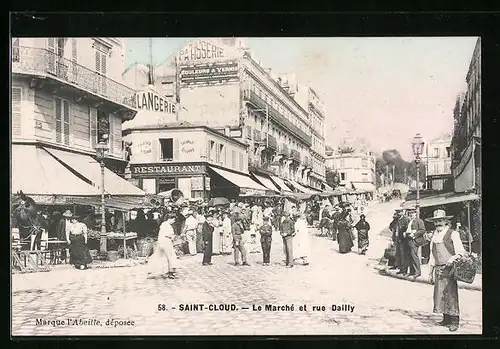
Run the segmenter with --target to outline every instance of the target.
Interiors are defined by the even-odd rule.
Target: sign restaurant
[[[182,66],[180,69],[180,85],[189,85],[194,84],[198,85],[203,84],[207,84],[220,82],[237,81],[239,80],[239,71],[237,62],[221,62],[217,63],[189,66]]]
[[[189,164],[183,164],[149,164],[145,165],[133,164],[130,165],[133,178],[134,177],[145,177],[167,175],[198,175],[202,174],[206,172],[206,167],[202,164]]]
[[[142,92],[137,92],[136,97],[136,105],[137,109],[150,111],[159,112],[170,114],[176,114],[176,104],[166,99],[160,95],[152,91],[144,91]]]

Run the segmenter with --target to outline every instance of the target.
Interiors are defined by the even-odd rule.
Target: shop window
[[[160,139],[161,155],[161,159],[163,160],[172,161],[173,159],[173,140],[172,138],[168,138],[166,139]]]

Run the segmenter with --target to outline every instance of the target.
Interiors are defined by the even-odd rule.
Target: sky
[[[477,37],[385,37],[381,38],[246,38],[246,44],[255,56],[266,68],[270,68],[277,74],[295,72],[299,82],[313,87],[323,100],[327,116],[325,122],[326,142],[335,146],[344,139],[365,138],[374,152],[380,152],[386,149],[398,149],[405,160],[412,159],[411,140],[418,132],[427,140],[431,140],[445,133],[451,133],[453,125],[453,109],[457,95],[467,89],[465,79]],[[194,38],[153,38],[152,43],[153,64],[161,63]],[[148,63],[150,59],[148,38],[127,38],[125,42],[125,67],[135,62]]]

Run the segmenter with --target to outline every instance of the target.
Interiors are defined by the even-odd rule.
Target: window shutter
[[[173,160],[180,160],[180,148],[179,139],[174,139],[173,142]]]
[[[212,157],[211,150],[211,141],[209,140],[207,140],[207,150],[206,155],[207,153],[206,157],[207,155],[207,161],[211,161]]]
[[[97,144],[97,108],[93,107],[89,107],[89,112],[90,138],[90,144],[92,148],[93,150]]]
[[[68,101],[63,101],[63,126],[64,140],[64,144],[69,145],[70,143],[70,105]]]
[[[121,126],[121,122],[120,118],[112,114],[109,116],[112,118],[113,122],[113,127],[112,131],[114,136],[114,141],[113,145],[114,151],[115,154],[121,157],[122,153],[122,141]]]
[[[107,73],[107,66],[106,62],[107,58],[105,54],[101,54],[101,73],[104,75],[108,74]]]
[[[55,73],[55,38],[47,38],[47,50],[49,51],[48,54],[48,71],[51,73]]]
[[[12,131],[12,135],[20,136],[21,134],[21,88],[19,87],[12,87],[12,127],[11,125]]]
[[[19,42],[19,38],[13,38],[12,41],[12,61],[15,62],[19,62],[20,58],[20,51]]]
[[[78,58],[77,51],[77,40],[76,38],[72,38],[72,71],[73,81],[76,81],[77,79],[77,56]]]
[[[237,165],[237,161],[236,152],[235,150],[232,150],[232,157],[231,161],[232,165],[231,165],[233,169],[236,169]]]
[[[61,99],[57,98],[55,100],[55,123],[56,141],[57,143],[61,143],[62,139],[62,103]]]
[[[95,50],[95,70],[98,72],[102,71],[101,70],[101,62],[100,57],[101,59],[101,53],[97,50]]]

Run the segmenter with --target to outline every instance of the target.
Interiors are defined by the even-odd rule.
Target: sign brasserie
[[[239,71],[237,62],[229,61],[231,62],[222,62],[207,64],[202,64],[191,66],[180,66],[180,85],[189,85],[194,84],[198,85],[203,84],[207,84],[220,82],[237,81],[239,80]]]
[[[159,163],[157,164],[131,164],[130,169],[133,177],[147,177],[151,176],[172,175],[197,175],[202,174],[206,172],[206,167],[204,164],[182,163],[184,164],[167,164]]]
[[[136,105],[137,109],[150,111],[159,112],[170,114],[176,114],[176,104],[166,99],[162,96],[152,91],[143,91],[141,92],[137,92],[136,97]]]

